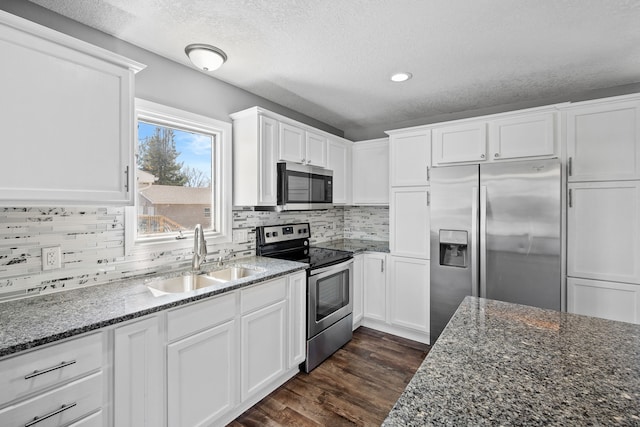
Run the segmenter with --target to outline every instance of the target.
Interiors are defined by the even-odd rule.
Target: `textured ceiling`
[[[343,130],[348,138],[372,127],[392,129],[403,123],[444,114],[565,96],[594,89],[640,82],[640,0],[221,0],[32,0],[32,2],[178,62],[190,65],[183,49],[189,43],[208,43],[223,49],[229,58],[222,68],[210,75]],[[401,84],[389,82],[389,75],[401,70],[413,73],[413,79]]]

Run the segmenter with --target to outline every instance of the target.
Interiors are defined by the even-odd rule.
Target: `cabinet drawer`
[[[68,426],[69,427],[100,427],[105,425],[104,420],[104,415],[102,410],[99,411],[79,420]]]
[[[68,341],[7,359],[0,362],[0,405],[34,392],[56,385],[65,381],[101,368],[102,364],[103,348],[102,334],[98,333],[81,338]]]
[[[212,327],[234,318],[236,311],[236,298],[237,292],[232,292],[218,297],[171,311],[167,315],[168,340],[172,341]]]
[[[241,291],[241,308],[242,314],[252,311],[256,309],[270,305],[281,300],[286,299],[286,278],[282,278],[276,279]]]
[[[39,427],[62,426],[93,411],[100,409],[103,403],[103,382],[102,371],[94,374],[25,401],[17,405],[10,406],[0,411],[0,424],[4,427],[24,427],[28,426]]]

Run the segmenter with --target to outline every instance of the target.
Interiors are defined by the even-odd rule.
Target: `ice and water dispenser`
[[[468,235],[467,231],[459,230],[443,230],[439,230],[440,265],[464,268],[468,266],[469,252],[469,248]]]

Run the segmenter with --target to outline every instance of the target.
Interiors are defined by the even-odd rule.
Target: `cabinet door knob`
[[[495,158],[498,158],[499,156],[498,152],[497,154],[496,152],[494,155]]]
[[[485,154],[481,154],[480,157],[480,158],[484,159],[485,158]]]

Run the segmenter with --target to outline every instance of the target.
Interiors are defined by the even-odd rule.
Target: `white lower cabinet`
[[[282,375],[287,368],[287,281],[284,277],[257,286],[241,289],[241,345],[240,349],[241,371],[241,399],[245,401],[253,397]]]
[[[364,254],[359,254],[354,256],[353,281],[354,281],[353,292],[353,329],[355,330],[362,323],[364,308],[364,295],[363,280]]]
[[[389,301],[390,305],[389,320],[391,324],[423,333],[429,334],[430,280],[430,260],[390,256],[389,268],[390,272],[389,285]]]
[[[271,382],[284,373],[286,368],[286,301],[283,300],[242,317],[241,334],[242,338],[241,351],[241,394],[242,400],[249,399],[259,392]]]
[[[169,343],[167,347],[167,426],[207,426],[213,424],[232,410],[237,404],[236,392],[239,377],[237,335],[237,319],[238,292],[232,292],[167,312],[167,333]]]
[[[79,420],[69,425],[68,427],[100,427],[104,425],[103,420],[104,415],[102,410],[100,410]]]
[[[290,323],[289,329],[289,354],[288,367],[293,368],[304,362],[306,355],[306,287],[307,281],[306,272],[299,272],[289,276],[288,281]]]
[[[392,256],[384,253],[366,253],[355,258],[361,257],[362,266],[361,285],[364,303],[363,318],[359,324],[388,333],[429,344],[430,287],[430,260]],[[358,276],[355,276],[354,290],[359,288]]]
[[[0,359],[0,427],[42,427],[63,426],[67,427],[130,426],[168,427],[213,426],[225,425],[299,372],[298,365],[304,361],[306,354],[306,271],[301,271],[144,317],[121,323],[90,334]]]
[[[640,285],[601,281],[568,277],[567,282],[567,312],[633,323],[640,324]]]
[[[364,253],[363,276],[364,298],[364,317],[373,320],[386,321],[387,281],[387,255],[383,253]]]
[[[163,424],[163,412],[158,410],[162,405],[163,400],[162,389],[163,366],[162,361],[162,352],[163,344],[161,338],[160,321],[156,315],[148,318],[117,327],[114,332],[114,425],[121,427],[153,427]]]
[[[107,389],[109,381],[104,374],[105,360],[105,342],[103,333],[94,333],[83,337],[73,339],[21,354],[6,358],[0,361],[0,426],[9,427],[31,425],[39,427],[65,425],[99,413],[95,422],[88,425],[106,425],[105,412],[101,410],[107,403]]]
[[[32,426],[37,427],[62,426],[101,408],[103,401],[103,372],[98,372],[34,397],[18,404],[10,406],[0,411],[0,424],[4,427]]]
[[[168,345],[167,356],[168,426],[204,426],[209,425],[236,405],[235,388],[237,381],[237,361],[238,357],[235,342],[235,320],[231,319],[222,324]]]

